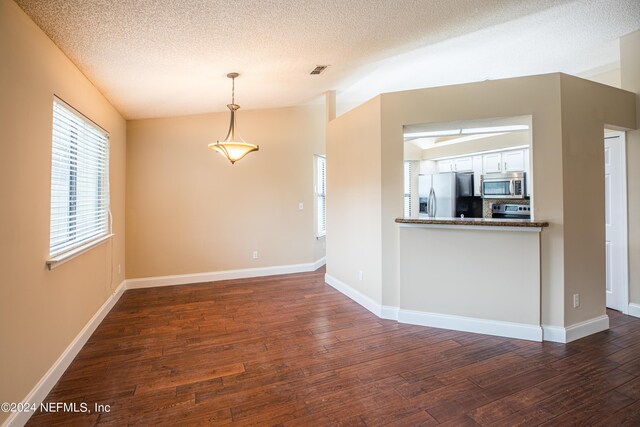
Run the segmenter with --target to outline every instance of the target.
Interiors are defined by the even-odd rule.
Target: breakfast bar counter
[[[547,221],[519,219],[443,218],[414,217],[410,218],[397,218],[400,250],[399,295],[400,304],[398,320],[402,322],[539,341],[543,340],[540,321],[541,275],[540,239],[544,228],[551,226]]]
[[[544,227],[548,227],[548,222],[544,221],[525,219],[509,219],[487,218],[456,218],[422,217],[412,218],[403,217],[395,219],[395,222],[401,224],[425,225],[438,226],[460,226],[483,227],[506,227],[535,228],[540,229]]]

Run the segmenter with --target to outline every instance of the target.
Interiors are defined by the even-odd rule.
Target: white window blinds
[[[109,234],[109,145],[108,134],[90,121],[58,99],[54,99],[53,110],[52,161],[51,188],[50,249],[50,256],[54,257],[89,243]]]
[[[317,200],[316,204],[317,208],[317,236],[321,237],[326,235],[326,159],[322,156],[316,156],[316,196]]]
[[[410,217],[412,213],[412,197],[411,199],[412,190],[411,185],[412,181],[411,177],[412,167],[412,161],[404,161],[404,217]]]

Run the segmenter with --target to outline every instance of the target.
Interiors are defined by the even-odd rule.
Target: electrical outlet
[[[578,308],[580,305],[580,298],[579,294],[573,294],[573,308]]]
[[[254,259],[254,260],[258,259],[258,251],[253,251],[252,255],[252,259]]]
[[[121,274],[121,264],[118,264],[118,274]]]
[[[304,205],[303,202],[300,202],[299,205],[299,210],[303,210],[304,209]]]
[[[358,280],[361,281],[363,280],[363,272],[361,269],[358,273]]]

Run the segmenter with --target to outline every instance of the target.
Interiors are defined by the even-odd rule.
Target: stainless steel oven
[[[529,205],[503,204],[494,203],[492,207],[492,218],[531,219],[531,211]]]
[[[502,199],[522,199],[526,197],[526,185],[525,172],[512,172],[510,173],[495,173],[482,175],[481,180],[481,192],[483,198]]]

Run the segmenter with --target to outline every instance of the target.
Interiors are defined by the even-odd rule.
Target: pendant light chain
[[[232,80],[232,104],[235,104],[235,77],[233,77]]]

